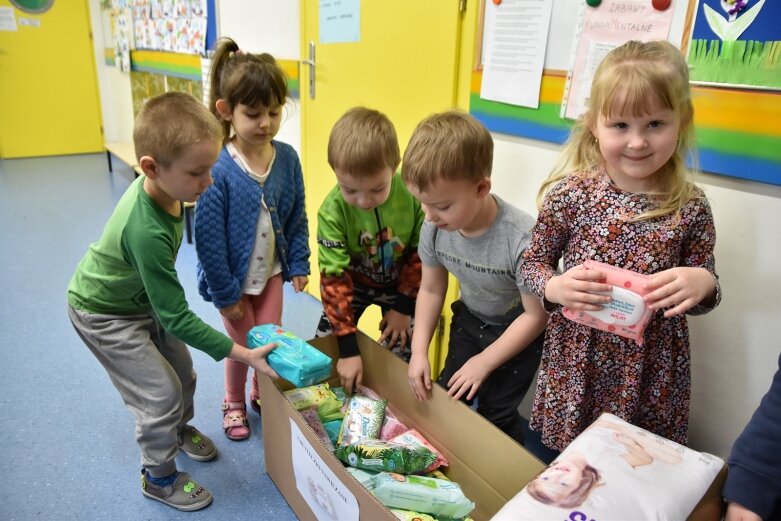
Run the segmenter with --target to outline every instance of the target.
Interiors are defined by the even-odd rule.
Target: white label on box
[[[359,521],[359,508],[357,500],[340,479],[333,473],[301,431],[295,421],[290,418],[292,463],[298,491],[305,500],[319,521]]]

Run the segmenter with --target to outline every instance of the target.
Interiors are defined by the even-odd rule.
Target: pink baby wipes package
[[[578,323],[635,340],[639,346],[643,346],[643,333],[652,315],[652,311],[648,309],[642,297],[649,292],[644,289],[644,285],[648,282],[650,276],[642,274],[596,261],[588,260],[583,263],[584,269],[592,269],[602,271],[606,276],[605,283],[613,286],[610,302],[603,305],[602,309],[597,311],[572,310],[566,307],[562,308],[562,313],[569,319]]]

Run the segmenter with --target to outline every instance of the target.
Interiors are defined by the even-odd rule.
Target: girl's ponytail
[[[220,121],[224,131],[223,142],[226,142],[230,136],[230,123],[222,118],[217,110],[216,105],[217,100],[221,98],[221,78],[226,62],[239,51],[238,43],[229,38],[222,38],[217,41],[214,55],[211,62],[209,89],[209,109],[217,118]]]

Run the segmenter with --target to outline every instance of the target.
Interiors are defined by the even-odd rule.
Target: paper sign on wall
[[[360,0],[319,0],[319,36],[321,44],[338,43],[348,43],[360,41]]]
[[[486,0],[485,7],[483,42],[486,50],[480,97],[485,99],[534,108],[538,108],[540,89],[547,38],[549,31],[553,0],[505,0],[498,5]]]
[[[576,41],[569,69],[562,107],[562,117],[575,119],[586,110],[587,102],[594,73],[602,58],[611,50],[630,40],[649,41],[667,39],[675,9],[670,8],[663,11],[655,10],[649,0],[605,0],[597,7],[585,7],[580,25],[580,33]]]
[[[0,9],[0,31],[17,31],[16,19],[13,7],[8,7],[2,6]]]
[[[333,473],[301,431],[297,424],[290,418],[292,461],[297,489],[319,521],[359,521],[359,507],[356,499],[340,479]]]

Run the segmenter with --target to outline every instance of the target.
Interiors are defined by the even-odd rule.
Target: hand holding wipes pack
[[[646,275],[599,262],[588,260],[583,263],[584,269],[590,269],[602,271],[606,276],[605,283],[613,286],[611,294],[611,301],[603,305],[602,310],[594,311],[571,310],[565,307],[562,311],[565,317],[579,323],[635,340],[639,346],[643,346],[643,333],[651,318],[652,312],[645,304],[642,297],[649,292],[644,289],[644,285],[650,277]]]
[[[258,347],[271,343],[276,343],[277,347],[267,355],[267,360],[269,364],[281,377],[299,387],[309,386],[324,381],[330,377],[332,370],[332,362],[331,358],[291,333],[274,324],[265,324],[251,328],[248,334],[248,347],[253,348]]]

